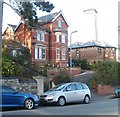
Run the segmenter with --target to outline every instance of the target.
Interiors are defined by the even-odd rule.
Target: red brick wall
[[[4,33],[3,35],[3,39],[10,40],[12,40],[12,35],[14,35],[14,33],[12,29],[8,27],[7,28]]]
[[[101,54],[99,54],[97,48],[99,47],[88,47],[86,48],[78,48],[79,54],[79,56],[76,56],[76,50],[78,49],[72,49],[72,58],[74,59],[78,59],[78,58],[82,60],[82,59],[86,59],[90,62],[98,61],[109,60],[115,60],[116,56],[115,52],[113,55],[111,52],[111,48],[109,48],[105,49],[101,48]],[[105,57],[105,53],[109,54],[108,55],[108,57]]]
[[[98,90],[97,91],[99,95],[103,95],[112,94],[114,93],[114,87],[108,86],[110,85],[105,85],[103,86],[99,84],[98,86]]]

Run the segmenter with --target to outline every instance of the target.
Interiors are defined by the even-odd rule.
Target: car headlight
[[[47,94],[47,99],[52,99],[55,94],[56,93],[52,93],[48,95]]]
[[[51,94],[49,95],[52,96],[53,96],[57,93],[53,93]]]

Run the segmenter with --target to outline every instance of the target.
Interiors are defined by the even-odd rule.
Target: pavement
[[[91,98],[92,96],[91,101],[95,101],[100,100],[98,101],[103,100],[111,99],[115,98],[115,95],[113,94],[102,95],[98,95],[95,91],[91,91]]]

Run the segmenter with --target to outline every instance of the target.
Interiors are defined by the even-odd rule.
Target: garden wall
[[[103,95],[112,94],[114,93],[114,87],[112,87],[109,85],[103,85],[99,84],[98,86],[98,90],[97,90],[99,95]]]
[[[2,79],[0,79],[0,85],[2,85],[9,86],[18,91],[22,91],[28,93],[37,94],[37,84],[36,80],[32,79],[22,80],[22,81],[17,77],[2,77]]]

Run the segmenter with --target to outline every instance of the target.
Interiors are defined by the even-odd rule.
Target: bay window
[[[46,58],[46,48],[41,46],[37,46],[36,48],[35,46],[35,59],[41,59],[45,60]]]

